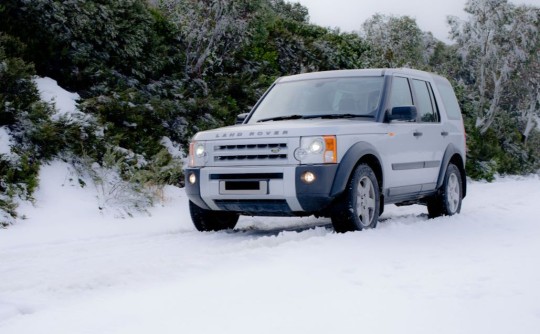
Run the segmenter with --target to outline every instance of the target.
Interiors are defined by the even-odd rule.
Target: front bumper
[[[334,198],[330,196],[338,165],[333,164],[317,165],[252,167],[217,167],[189,168],[185,170],[186,180],[186,194],[193,203],[204,209],[218,211],[232,211],[247,215],[262,216],[284,216],[307,215],[315,214],[324,211],[331,204]],[[243,182],[254,184],[258,182],[262,185],[257,191],[243,190],[225,190],[224,184],[243,184]],[[308,170],[315,175],[315,181],[309,184],[302,181],[301,175]],[[193,184],[188,181],[192,173],[197,181]]]

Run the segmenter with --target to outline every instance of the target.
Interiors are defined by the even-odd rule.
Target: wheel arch
[[[458,169],[460,171],[461,177],[463,194],[463,198],[465,198],[467,191],[467,187],[465,166],[464,159],[461,153],[456,149],[454,145],[450,144],[447,148],[443,157],[439,173],[437,184],[437,189],[440,189],[443,184],[447,168],[450,163],[454,164]]]
[[[379,185],[381,196],[382,198],[384,177],[382,168],[381,159],[374,146],[366,142],[358,142],[349,149],[341,160],[335,177],[331,192],[331,196],[336,197],[344,192],[350,180],[355,169],[359,164],[364,163],[368,165],[372,169],[376,176]]]

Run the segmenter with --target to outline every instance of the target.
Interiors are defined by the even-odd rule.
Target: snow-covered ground
[[[24,204],[19,210],[27,219],[0,232],[0,334],[67,333],[406,333],[540,333],[540,220],[537,215],[540,199],[540,177],[500,179],[493,183],[471,183],[460,215],[428,220],[423,207],[387,207],[377,229],[347,234],[334,234],[328,220],[311,218],[257,218],[243,217],[235,231],[199,233],[192,227],[183,189],[166,188],[164,202],[151,210],[151,215],[119,220],[98,211],[95,189],[91,185],[81,188],[66,164],[55,162],[43,168],[35,206]]]

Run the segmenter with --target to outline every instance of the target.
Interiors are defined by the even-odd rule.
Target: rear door
[[[413,98],[418,111],[417,124],[416,130],[421,134],[418,143],[418,147],[422,152],[422,158],[424,165],[422,171],[423,176],[422,185],[422,191],[429,191],[435,189],[445,149],[448,145],[449,141],[448,132],[444,130],[441,120],[440,114],[437,106],[431,84],[427,81],[415,79],[411,79],[410,82],[413,89]]]

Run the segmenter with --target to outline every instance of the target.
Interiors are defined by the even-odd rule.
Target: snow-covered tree
[[[515,18],[513,22],[514,28],[517,33],[517,38],[524,40],[523,60],[517,66],[517,79],[512,82],[518,85],[518,93],[520,93],[520,98],[517,105],[520,117],[521,125],[521,131],[526,144],[527,140],[539,121],[540,115],[540,8],[536,8],[525,6],[518,6],[515,12]]]
[[[5,10],[0,15],[0,31],[4,31],[23,40],[27,46],[24,58],[33,62],[40,75],[52,77],[66,87],[80,92],[82,96],[89,95],[85,91],[89,89],[98,90],[109,83],[103,82],[121,82],[127,86],[132,86],[142,81],[155,80],[155,76],[173,61],[170,56],[171,52],[166,34],[166,24],[159,12],[150,10],[146,0],[116,0],[100,1],[86,0],[66,1],[44,0],[1,0]]]
[[[182,46],[185,57],[184,67],[186,75],[200,77],[204,76],[209,67],[222,65],[225,59],[239,49],[247,39],[248,17],[247,5],[246,1],[210,0],[199,1],[193,0],[159,0],[158,5],[177,26],[180,32],[179,40]]]
[[[372,56],[376,66],[381,67],[400,67],[404,66],[415,67],[421,67],[425,60],[424,52],[425,48],[424,41],[432,44],[428,36],[424,36],[424,34],[419,28],[415,19],[408,16],[403,16],[399,17],[376,14],[362,24],[361,35],[369,44],[373,54]]]
[[[538,55],[538,18],[537,9],[525,7],[517,7],[505,0],[469,0],[466,5],[465,10],[469,15],[468,20],[462,21],[454,17],[449,19],[452,37],[457,43],[459,52],[470,75],[470,79],[475,89],[476,99],[476,126],[481,134],[491,128],[499,113],[504,112],[509,112],[511,108],[502,106],[502,102],[508,98],[509,86],[518,74],[519,70],[527,67],[534,66],[534,58]],[[534,74],[528,81],[534,86]],[[521,74],[525,75],[530,70],[526,70]],[[531,112],[525,112],[528,116]]]

